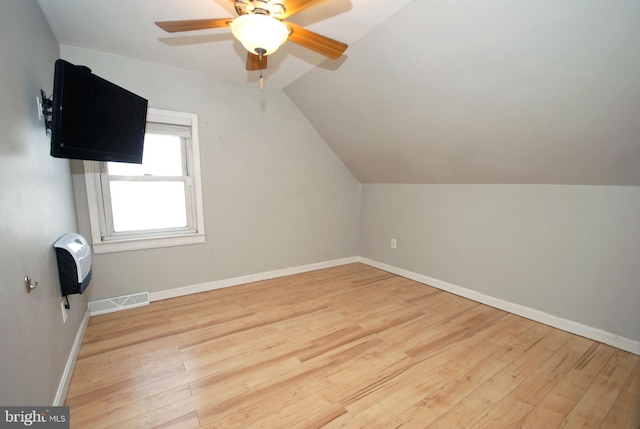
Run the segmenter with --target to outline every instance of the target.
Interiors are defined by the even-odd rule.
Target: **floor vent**
[[[150,303],[148,291],[135,294],[116,297],[93,301],[88,302],[88,306],[91,316],[129,309],[146,305]]]

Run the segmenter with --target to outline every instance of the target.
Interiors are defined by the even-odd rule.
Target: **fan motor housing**
[[[283,16],[286,10],[283,4],[274,2],[270,0],[235,0],[235,8],[238,15],[241,16],[247,14],[261,14],[273,17],[279,19]]]

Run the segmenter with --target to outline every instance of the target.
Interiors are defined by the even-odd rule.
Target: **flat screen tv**
[[[51,155],[55,157],[87,160],[142,163],[142,159],[148,101],[143,98],[92,73],[88,67],[74,65],[60,58],[55,64],[53,95],[50,103]]]

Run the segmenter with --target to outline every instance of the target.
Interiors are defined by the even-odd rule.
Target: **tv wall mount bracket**
[[[53,100],[53,96],[46,97],[45,91],[41,89],[41,103],[39,107],[42,110],[38,113],[44,118],[47,135],[51,135],[52,123]]]

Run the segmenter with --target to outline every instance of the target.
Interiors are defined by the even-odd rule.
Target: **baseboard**
[[[437,279],[369,259],[360,257],[358,262],[401,276],[451,293],[468,299],[524,317],[528,319],[603,343],[604,343],[640,356],[640,342],[619,336],[609,332],[570,320],[562,318],[528,307],[493,297]]]
[[[150,292],[149,297],[151,302],[219,289],[259,281],[308,272],[328,268],[359,262],[360,262],[360,257],[351,257],[294,267],[253,274],[232,278],[220,280],[177,288],[154,292]]]
[[[85,312],[79,328],[76,334],[75,339],[66,364],[54,399],[53,406],[63,406],[70,383],[73,371],[82,342],[90,317],[89,309],[87,308]]]

